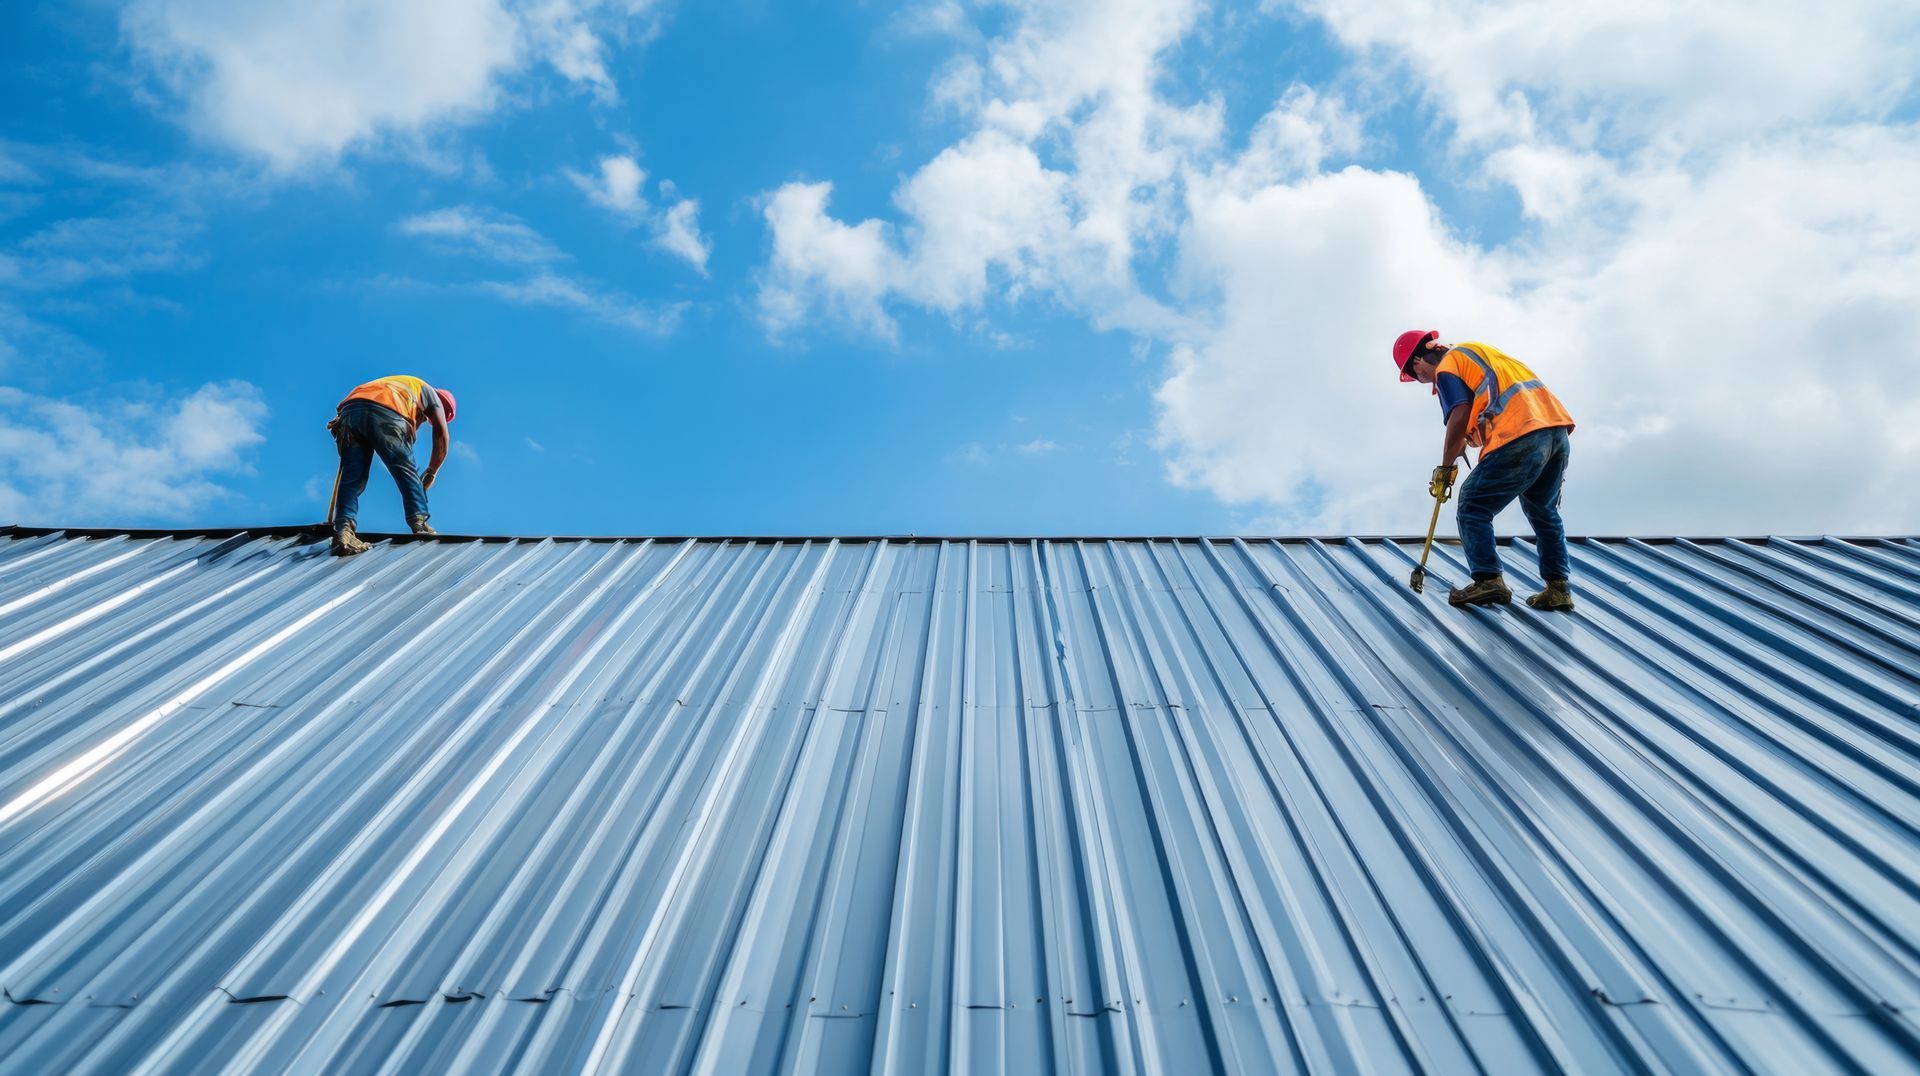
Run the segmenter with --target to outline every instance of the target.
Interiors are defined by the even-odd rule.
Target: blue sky
[[[472,533],[1189,533],[1416,530],[1440,428],[1430,399],[1396,383],[1383,358],[1393,334],[1414,324],[1496,343],[1536,365],[1581,421],[1567,510],[1575,532],[1920,530],[1920,397],[1915,394],[1920,166],[1912,81],[1920,21],[1904,4],[1864,2],[1816,19],[1791,4],[1707,4],[1656,14],[1583,3],[1197,4],[1180,0],[922,5],[433,0],[415,5],[139,0],[131,4],[12,5],[0,21],[0,485],[0,517],[18,522],[231,525],[318,521],[334,461],[322,424],[352,384],[383,372],[413,372],[460,394],[455,453],[432,496],[441,529]],[[362,526],[397,528],[398,499],[377,467]],[[1783,373],[1751,377],[1755,354],[1787,356]]]

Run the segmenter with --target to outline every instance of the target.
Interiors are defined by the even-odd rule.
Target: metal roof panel
[[[1911,538],[1577,539],[1572,548],[1580,608],[1573,616],[1447,608],[1446,583],[1465,575],[1456,548],[1440,545],[1427,594],[1405,588],[1415,546],[1402,539],[404,539],[337,561],[310,528],[166,533],[7,529],[0,548],[0,1068],[81,1072],[183,1069],[552,1071],[1167,1071],[1920,1069],[1920,543]],[[1529,544],[1511,542],[1509,574],[1532,586]]]

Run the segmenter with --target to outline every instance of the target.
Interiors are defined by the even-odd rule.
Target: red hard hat
[[[456,406],[455,398],[452,393],[444,389],[435,389],[444,409],[447,421],[451,423],[454,419]]]
[[[1406,366],[1417,350],[1438,336],[1437,330],[1410,330],[1399,335],[1393,346],[1393,355],[1396,368],[1403,383],[1417,380],[1406,372]]]

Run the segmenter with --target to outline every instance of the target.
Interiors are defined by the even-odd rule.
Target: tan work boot
[[[409,521],[412,534],[419,536],[432,536],[438,533],[432,528],[426,515],[422,514],[411,517]]]
[[[358,538],[354,521],[348,520],[335,524],[330,549],[332,555],[341,557],[350,556],[365,552],[371,548],[370,544]]]
[[[1503,605],[1511,601],[1512,593],[1502,576],[1497,575],[1492,579],[1472,582],[1468,586],[1451,590],[1449,594],[1449,603],[1454,606]]]
[[[1556,610],[1565,611],[1572,611],[1575,605],[1568,581],[1564,580],[1549,580],[1544,589],[1530,596],[1525,600],[1528,606],[1537,610],[1548,611]]]

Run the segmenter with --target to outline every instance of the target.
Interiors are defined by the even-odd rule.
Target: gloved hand
[[[1430,495],[1443,502],[1449,499],[1457,471],[1455,465],[1442,465],[1434,468],[1429,488]]]

